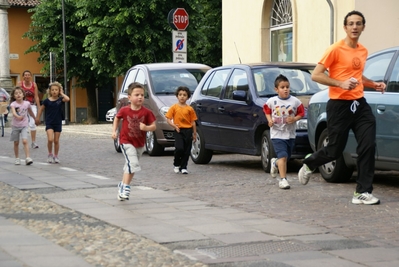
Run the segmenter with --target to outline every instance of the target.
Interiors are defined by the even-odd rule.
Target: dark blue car
[[[270,139],[269,129],[265,115],[263,111],[263,107],[268,98],[276,95],[274,88],[275,78],[280,74],[286,75],[290,82],[291,94],[299,98],[307,109],[309,100],[312,95],[328,88],[311,80],[311,73],[315,66],[314,64],[278,62],[274,63],[242,64],[223,66],[209,70],[198,85],[192,97],[191,104],[197,115],[197,139],[191,150],[191,159],[198,164],[206,164],[210,162],[214,151],[261,156],[262,166],[267,173],[270,169],[270,161],[275,155]],[[295,150],[291,158],[302,158],[312,151],[307,137],[307,121],[306,117],[297,122],[297,133]]]

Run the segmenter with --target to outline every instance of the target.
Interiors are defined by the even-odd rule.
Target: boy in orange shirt
[[[191,97],[191,93],[188,87],[181,86],[177,88],[177,89],[175,94],[179,102],[170,107],[170,108],[165,116],[167,119],[168,124],[172,126],[175,130],[174,136],[175,136],[174,168],[174,172],[177,173],[188,174],[187,167],[189,157],[192,145],[192,142],[196,140],[196,126],[195,121],[198,119],[194,110],[191,106],[187,105],[186,101]]]

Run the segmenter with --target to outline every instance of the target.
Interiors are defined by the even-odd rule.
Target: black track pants
[[[373,183],[375,164],[375,149],[376,127],[376,121],[371,109],[365,99],[362,98],[355,101],[349,100],[329,100],[327,104],[327,124],[329,141],[327,146],[320,149],[307,158],[303,161],[310,169],[314,169],[324,164],[337,159],[341,156],[345,148],[347,142],[350,129],[354,132],[358,144],[356,151],[358,155],[357,162],[357,168],[358,172],[356,192],[360,193],[367,192],[371,193],[373,189],[372,183]]]
[[[192,138],[193,132],[192,128],[183,128],[182,130],[181,128],[179,133],[175,131],[174,133],[175,139],[174,165],[175,166],[180,166],[180,170],[183,169],[187,169],[187,166],[189,158],[192,145]]]

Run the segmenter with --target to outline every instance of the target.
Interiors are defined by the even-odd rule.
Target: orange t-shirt
[[[189,105],[181,106],[178,104],[173,104],[169,109],[165,117],[169,119],[173,120],[174,124],[175,124],[180,128],[193,128],[192,124],[197,118],[196,114],[193,108]]]
[[[334,99],[353,100],[361,98],[364,96],[364,87],[362,81],[363,72],[368,54],[367,48],[358,43],[357,48],[352,48],[345,44],[345,40],[341,40],[330,46],[325,53],[319,63],[325,66],[328,71],[331,78],[343,81],[352,77],[356,78],[359,83],[353,90],[345,90],[339,87],[329,86],[329,95],[330,99]]]

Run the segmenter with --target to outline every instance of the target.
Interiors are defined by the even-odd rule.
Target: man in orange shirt
[[[381,82],[375,82],[362,75],[368,54],[368,50],[357,41],[365,28],[365,17],[358,11],[351,11],[344,18],[344,29],[347,35],[344,39],[337,42],[329,47],[316,67],[312,75],[312,80],[329,86],[329,100],[326,107],[327,114],[335,114],[327,117],[327,122],[329,142],[327,146],[306,157],[303,162],[303,167],[299,170],[298,177],[302,184],[307,184],[313,170],[322,165],[337,159],[341,156],[345,148],[350,130],[354,132],[358,145],[357,150],[358,156],[357,160],[358,172],[356,190],[352,198],[352,204],[365,204],[370,205],[379,204],[380,200],[372,195],[375,160],[376,121],[371,109],[364,97],[364,86],[374,88],[378,91],[384,92],[386,85]],[[328,68],[329,75],[324,74]]]

